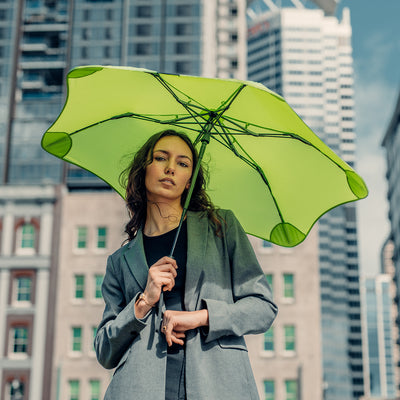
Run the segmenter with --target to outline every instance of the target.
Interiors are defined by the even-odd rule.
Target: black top
[[[185,311],[184,302],[184,297],[187,255],[187,224],[185,219],[182,225],[173,256],[177,263],[178,268],[174,286],[172,290],[164,292],[164,300],[166,309],[181,311]],[[185,398],[185,347],[174,343],[167,351],[167,360],[165,398],[167,400],[173,400]],[[178,228],[158,236],[147,236],[143,234],[143,241],[146,258],[149,268],[162,257],[170,255],[174,239]]]
[[[184,311],[184,297],[187,255],[187,224],[185,219],[182,226],[175,249],[173,257],[176,261],[178,267],[177,272],[177,276],[175,279],[175,284],[172,290],[164,292],[164,298],[166,309],[181,311]],[[143,235],[143,241],[146,258],[149,269],[156,261],[165,256],[169,256],[171,251],[174,239],[178,228],[176,228],[166,233],[158,236],[149,236]]]

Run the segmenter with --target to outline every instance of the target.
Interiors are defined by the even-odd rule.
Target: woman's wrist
[[[199,327],[205,326],[209,326],[209,319],[208,310],[206,309],[200,309],[202,310],[198,310],[197,312],[199,316]]]
[[[156,305],[149,302],[145,294],[146,293],[140,293],[135,303],[135,314],[138,319],[140,319],[144,318],[147,314],[147,313]]]

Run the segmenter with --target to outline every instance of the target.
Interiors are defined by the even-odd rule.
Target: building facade
[[[286,100],[319,137],[351,166],[355,164],[355,144],[354,103],[350,10],[344,9],[341,21],[334,16],[327,16],[321,8],[307,9],[298,1],[293,1],[294,7],[280,8],[272,1],[264,1],[270,6],[263,8],[261,3],[251,8],[248,35],[248,79],[260,82],[284,96]],[[325,400],[358,399],[364,392],[359,272],[357,242],[356,209],[353,203],[333,209],[319,220],[319,257],[321,304],[322,348],[324,393]]]
[[[50,285],[50,276],[52,272],[52,235],[54,220],[56,197],[55,188],[50,186],[35,186],[31,187],[1,186],[0,191],[0,398],[5,400],[22,399],[42,399],[46,365],[45,355],[48,349],[48,327],[52,322],[47,318]]]
[[[51,395],[46,398],[59,400],[82,399],[99,400],[103,398],[113,372],[105,370],[97,361],[93,343],[98,324],[101,320],[104,307],[101,291],[101,286],[106,266],[107,256],[119,248],[124,240],[124,225],[127,221],[127,213],[123,200],[115,192],[69,192],[64,186],[60,199],[61,205],[60,226],[62,227],[59,245],[55,306],[54,345],[52,360],[51,383]]]
[[[388,192],[390,231],[389,239],[393,245],[392,259],[394,267],[394,281],[396,284],[396,291],[395,302],[398,311],[400,308],[400,211],[398,205],[400,201],[400,115],[400,93],[395,108],[384,137],[382,144],[386,151],[387,169]],[[397,336],[396,349],[398,355],[400,344],[400,338]],[[400,328],[400,318],[397,316],[396,323],[397,327]],[[396,369],[400,369],[400,364],[397,362]]]
[[[396,379],[394,359],[394,354],[393,321],[393,306],[392,280],[391,276],[387,274],[381,274],[373,278],[366,278],[363,287],[364,305],[364,319],[366,328],[364,331],[364,339],[368,361],[365,366],[366,373],[365,377],[369,377],[365,398],[370,399],[396,399]]]
[[[285,248],[265,242],[258,238],[250,237],[252,245],[273,291],[273,297],[279,309],[278,315],[272,327],[264,335],[248,335],[246,339],[250,358],[259,392],[260,399],[272,400],[281,399],[296,399],[319,400],[323,398],[322,376],[320,284],[319,275],[318,242],[318,231],[315,227],[304,242],[295,248]]]

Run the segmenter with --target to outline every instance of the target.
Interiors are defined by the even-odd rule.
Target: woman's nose
[[[173,167],[169,166],[167,166],[165,172],[167,174],[169,174],[174,175],[174,171],[175,172]]]

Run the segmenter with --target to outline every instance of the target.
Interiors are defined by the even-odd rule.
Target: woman
[[[271,299],[270,289],[245,233],[231,211],[223,210],[216,211],[205,192],[204,170],[199,171],[187,215],[178,239],[173,258],[168,256],[182,212],[182,207],[199,157],[188,136],[168,129],[152,136],[137,153],[128,171],[126,200],[131,219],[126,226],[129,242],[109,257],[102,289],[105,302],[105,310],[95,340],[97,359],[106,368],[116,368],[105,398],[109,400],[139,399],[144,400],[188,400],[259,399],[250,365],[243,334],[266,332],[274,320],[277,310]],[[161,290],[164,294],[165,306],[161,326],[157,314]]]

